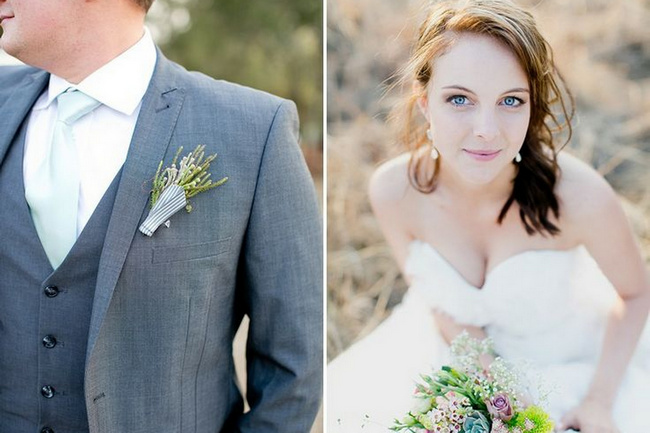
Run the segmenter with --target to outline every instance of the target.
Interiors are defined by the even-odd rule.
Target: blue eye
[[[468,103],[468,98],[462,95],[455,95],[448,98],[448,102],[449,102],[454,105],[458,106],[465,105]]]
[[[506,106],[511,107],[515,107],[520,105],[524,102],[520,99],[515,97],[510,96],[504,98],[503,103]]]

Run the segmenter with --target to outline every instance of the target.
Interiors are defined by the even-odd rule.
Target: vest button
[[[43,346],[48,349],[54,348],[56,346],[57,342],[56,338],[52,335],[47,335],[43,338],[42,342]]]
[[[48,427],[45,427],[41,429],[40,433],[54,433],[54,430]]]
[[[55,393],[55,389],[51,386],[50,385],[46,385],[41,388],[41,392],[42,396],[48,399],[49,399],[53,398]]]
[[[59,293],[60,290],[55,286],[47,286],[46,288],[45,286],[44,292],[47,297],[52,298],[56,297]]]

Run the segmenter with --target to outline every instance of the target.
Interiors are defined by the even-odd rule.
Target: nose
[[[477,112],[474,124],[474,135],[482,139],[487,142],[490,142],[499,136],[499,127],[497,115],[493,110],[486,108]]]

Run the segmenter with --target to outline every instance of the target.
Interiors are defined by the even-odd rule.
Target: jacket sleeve
[[[246,309],[250,322],[246,353],[247,361],[247,399],[251,409],[239,419],[237,429],[243,433],[263,433],[267,432],[298,433],[309,432],[320,403],[322,391],[323,345],[323,235],[320,213],[312,181],[298,145],[298,119],[294,103],[284,100],[277,109],[267,137],[258,175],[257,184],[244,244],[242,268],[240,274]]]

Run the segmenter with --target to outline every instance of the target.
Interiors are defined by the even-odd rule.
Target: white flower
[[[429,398],[414,397],[411,412],[416,413],[422,414],[423,413],[427,413],[431,408],[431,399]]]

